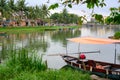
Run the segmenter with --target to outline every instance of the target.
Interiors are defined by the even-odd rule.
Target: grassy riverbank
[[[79,28],[81,26],[37,26],[33,27],[8,27],[0,28],[0,32],[10,32],[8,33],[13,32],[32,32],[39,31],[52,30],[66,29],[72,28],[70,29],[75,28]]]
[[[70,69],[66,69],[56,70],[47,69],[47,68],[44,62],[43,62],[41,57],[36,56],[34,52],[32,53],[30,52],[33,52],[25,49],[20,49],[18,50],[14,50],[6,51],[10,54],[6,61],[4,61],[4,62],[0,64],[0,79],[3,80],[91,80],[90,75],[88,74],[86,74],[82,72]]]

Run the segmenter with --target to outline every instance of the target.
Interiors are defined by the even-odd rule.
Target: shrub
[[[120,32],[116,32],[114,35],[115,40],[116,39],[120,39]]]

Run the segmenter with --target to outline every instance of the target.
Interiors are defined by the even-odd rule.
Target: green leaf
[[[76,0],[77,4],[79,4],[80,0]]]
[[[75,0],[71,1],[73,2],[77,1]]]
[[[50,6],[49,6],[48,10],[58,8],[59,4],[58,6],[58,3],[56,3],[54,4]]]
[[[106,6],[106,4],[104,3],[100,3],[99,6],[102,7]]]
[[[67,7],[72,8],[72,5],[70,4],[67,5],[69,6]]]

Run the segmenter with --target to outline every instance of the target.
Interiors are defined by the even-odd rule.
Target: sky
[[[118,0],[105,0],[105,2],[107,6],[103,7],[104,8],[99,8],[95,7],[94,12],[94,13],[101,14],[104,16],[108,16],[110,13],[109,9],[111,8],[109,7],[119,7],[120,5],[120,3],[118,3]],[[92,11],[92,10],[87,8],[86,5],[75,5],[71,8],[66,7],[68,8],[67,9],[69,13],[73,13],[78,15],[81,16],[85,15],[89,18]],[[60,0],[49,0],[49,2],[48,4],[47,2],[48,0],[33,0],[35,1],[31,0],[26,0],[26,4],[29,6],[33,6],[38,5],[38,6],[44,4],[45,4],[49,6],[51,4],[58,2],[60,2]],[[52,13],[58,12],[59,13],[60,11],[61,13],[64,8],[65,7],[61,5],[59,8],[52,10],[49,11]]]

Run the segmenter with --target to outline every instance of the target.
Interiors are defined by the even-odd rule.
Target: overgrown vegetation
[[[115,40],[116,39],[120,39],[120,32],[116,32],[114,35]]]
[[[10,55],[7,60],[0,64],[0,79],[3,80],[74,80],[72,79],[77,80],[91,80],[90,76],[88,75],[90,74],[85,74],[82,72],[69,69],[65,70],[67,69],[57,70],[51,70],[47,69],[47,67],[43,61],[42,62],[42,57],[37,57],[39,56],[35,55],[34,51],[32,52],[26,49],[20,49],[18,50],[12,50],[8,51]]]
[[[9,55],[7,60],[3,62],[0,66],[0,79],[5,80],[6,78],[8,79],[12,78],[16,76],[20,73],[24,71],[27,72],[25,71],[34,72],[45,71],[47,68],[45,64],[44,62],[43,64],[42,58],[37,57],[34,52],[30,53],[27,49],[20,49],[18,50],[12,50],[8,51],[10,55]]]

